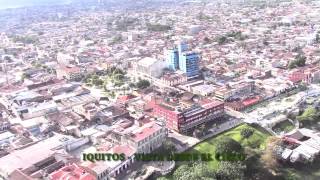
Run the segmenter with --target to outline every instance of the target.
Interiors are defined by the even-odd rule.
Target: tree
[[[163,148],[163,149],[167,155],[168,154],[173,153],[177,151],[177,149],[173,142],[171,141],[164,141],[163,146],[162,144]]]
[[[298,115],[296,119],[300,122],[305,123],[305,121],[314,121],[318,119],[319,115],[319,114],[315,108],[311,107],[310,107],[306,109],[305,110],[302,115],[299,116]]]
[[[305,66],[306,62],[306,58],[307,59],[305,55],[304,57],[304,55],[300,53],[300,54],[297,55],[294,60],[290,61],[289,65],[288,66],[289,69],[292,69],[297,67],[301,67]]]
[[[221,153],[219,154],[227,153],[231,153],[229,154],[236,152],[238,153],[243,151],[243,148],[240,143],[231,138],[227,137],[222,137],[224,138],[219,139],[217,143],[216,144],[216,153]]]
[[[114,91],[112,91],[110,95],[111,98],[115,98],[116,95]]]
[[[178,179],[177,180],[184,176],[186,176],[186,174],[191,173],[190,171],[191,169],[188,165],[184,164],[182,165],[175,170],[173,174],[174,179]]]
[[[217,179],[230,180],[244,180],[244,172],[246,168],[246,166],[241,162],[234,162],[222,161],[221,163],[220,161],[219,167],[217,171]]]
[[[267,146],[264,152],[261,157],[264,163],[269,169],[274,170],[279,166],[277,159],[277,151],[276,153],[277,148],[281,143],[281,139],[275,136],[270,136],[266,141]]]
[[[140,80],[136,85],[136,87],[140,89],[144,89],[150,86],[150,82],[147,80]]]
[[[288,67],[289,69],[293,69],[296,68],[296,64],[295,61],[290,61]]]
[[[113,45],[119,43],[123,41],[123,39],[121,35],[117,35],[115,36],[114,36],[109,44],[109,45]]]
[[[177,168],[173,174],[173,179],[178,180],[189,180],[204,179],[202,180],[209,179],[214,180],[216,179],[216,175],[215,171],[210,170],[206,164],[202,163],[195,163],[191,165],[190,166],[185,164],[184,164]]]
[[[210,169],[209,169],[207,165],[203,163],[195,163],[194,165],[193,163],[192,171],[193,169],[193,174],[197,177],[198,177],[197,179],[211,178],[211,180],[214,178],[215,180],[216,172]]]
[[[211,40],[207,37],[206,37],[203,39],[205,41],[203,42],[207,44],[211,42]]]
[[[148,31],[152,31],[159,32],[167,31],[172,29],[172,27],[168,25],[154,24],[149,24],[151,23],[147,24],[147,27]]]
[[[219,42],[217,43],[221,45],[227,42],[227,37],[223,36],[221,36],[217,38],[219,39],[217,41]]]
[[[30,78],[30,75],[26,73],[23,73],[21,77],[22,82],[23,81],[27,78]]]
[[[305,66],[306,60],[307,59],[306,56],[305,56],[302,54],[298,54],[295,59],[296,59],[296,64],[298,67],[302,67]]]
[[[245,128],[243,129],[242,129],[240,133],[242,137],[247,139],[248,138],[252,135],[253,135],[254,131],[254,129],[250,128]]]
[[[168,180],[168,178],[161,176],[163,177],[158,177],[157,180]]]
[[[133,83],[130,83],[129,86],[131,88],[135,88],[137,86]]]
[[[95,86],[99,86],[103,85],[104,81],[98,78],[93,78],[92,80],[92,84]]]
[[[308,87],[306,83],[301,83],[298,85],[298,89],[302,91],[304,91],[308,89]]]

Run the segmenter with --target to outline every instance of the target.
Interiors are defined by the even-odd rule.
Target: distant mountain
[[[72,3],[73,1],[77,1],[75,0],[0,0],[0,9],[15,8],[25,7],[34,6],[51,5],[59,5]]]

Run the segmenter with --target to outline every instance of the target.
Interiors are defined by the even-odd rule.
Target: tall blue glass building
[[[183,42],[182,42],[180,43],[179,43],[177,48],[175,48],[167,50],[165,55],[166,57],[166,61],[170,69],[174,70],[178,70],[179,69],[185,73],[186,73],[187,77],[191,77],[198,76],[199,74],[199,54],[191,51],[188,51],[188,45]]]
[[[183,52],[179,57],[179,66],[180,70],[186,73],[187,77],[199,76],[199,55],[197,53],[193,52]]]
[[[180,69],[179,68],[179,56],[178,49],[176,48],[171,49],[167,50],[166,55],[165,53],[166,59],[166,61],[169,67],[169,69],[174,70]]]

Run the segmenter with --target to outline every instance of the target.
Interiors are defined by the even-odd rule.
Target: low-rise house
[[[96,116],[97,112],[98,114],[99,109],[100,108],[95,105],[97,104],[91,103],[86,103],[88,104],[77,105],[79,106],[74,106],[72,107],[73,111],[89,120],[93,120]]]
[[[168,86],[175,86],[181,84],[182,84],[188,81],[188,79],[186,75],[187,74],[181,73],[167,73],[162,76],[160,80],[161,82],[162,83]]]
[[[283,146],[284,150],[282,153],[282,158],[285,160],[289,160],[293,163],[298,162],[311,162],[315,160],[320,154],[320,132],[309,129],[303,128],[290,133],[283,136],[282,140],[285,142],[286,146]]]

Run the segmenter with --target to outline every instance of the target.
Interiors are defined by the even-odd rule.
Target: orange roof
[[[130,95],[122,95],[124,96],[119,96],[118,99],[118,101],[125,102],[129,100],[134,98],[136,96]]]

